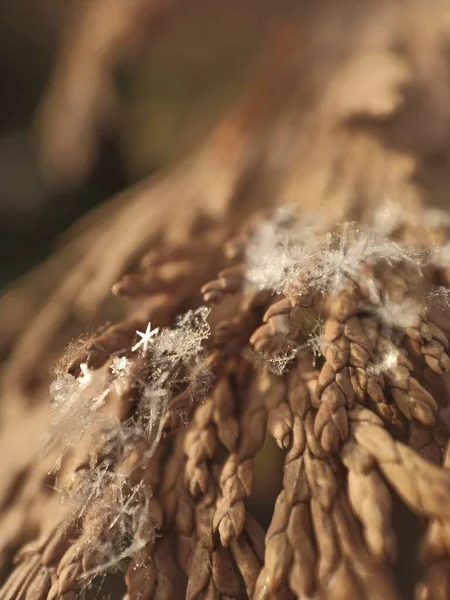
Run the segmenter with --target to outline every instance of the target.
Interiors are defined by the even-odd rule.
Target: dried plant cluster
[[[211,247],[221,268],[218,277],[202,286],[204,305],[178,315],[170,325],[158,329],[130,317],[73,346],[61,364],[51,387],[53,418],[48,432],[47,447],[57,446],[57,483],[65,505],[64,515],[40,538],[22,551],[0,598],[80,598],[111,571],[126,569],[127,600],[146,598],[256,598],[380,598],[399,598],[392,570],[398,554],[392,497],[397,494],[424,526],[421,544],[422,578],[417,587],[418,598],[447,597],[449,572],[450,471],[439,465],[448,460],[448,429],[441,415],[448,404],[449,328],[443,314],[450,302],[448,245],[412,244],[408,224],[395,215],[395,205],[386,205],[366,223],[329,225],[322,221],[308,222],[290,211],[284,210],[229,239],[210,231],[199,234],[197,244],[168,247],[144,256],[141,270],[125,276],[113,287],[116,294],[157,299],[172,289],[183,287],[198,269],[199,251]],[[284,452],[283,483],[266,533],[248,509],[254,483],[255,459],[270,435]],[[161,310],[179,312],[179,308],[160,305]]]
[[[68,234],[65,247],[0,300],[0,352],[9,357],[0,379],[0,451],[4,473],[0,494],[0,565],[6,574],[0,600],[67,600],[77,598],[173,599],[403,599],[432,600],[450,599],[450,460],[448,452],[450,216],[436,207],[448,206],[449,181],[450,83],[448,60],[448,2],[441,0],[375,3],[346,0],[335,5],[325,2],[301,3],[301,28],[281,26],[271,42],[269,62],[240,105],[223,119],[199,148],[170,171],[119,196]],[[270,525],[266,527],[254,508],[268,500],[257,494],[266,487],[279,496],[265,507]],[[95,70],[104,73],[118,56],[103,49]],[[59,360],[50,390],[51,412],[49,420],[47,370]],[[277,453],[285,466],[272,470],[267,457]],[[67,90],[77,78],[67,69]],[[54,85],[55,103],[66,94]],[[42,431],[47,455],[40,456]],[[60,358],[69,339],[76,340]],[[415,527],[418,540],[407,538]],[[91,100],[80,111],[90,113]],[[94,333],[78,337],[89,326]]]

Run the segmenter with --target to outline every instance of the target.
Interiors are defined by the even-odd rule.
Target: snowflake
[[[429,305],[434,306],[442,310],[447,310],[450,306],[450,289],[443,286],[434,289],[426,294],[426,300]]]
[[[191,310],[177,318],[174,329],[164,329],[160,334],[154,344],[152,349],[155,362],[181,362],[186,363],[198,356],[203,351],[203,342],[210,336],[210,327],[207,319],[211,310],[207,307],[201,307],[195,310]]]
[[[130,371],[131,363],[125,356],[119,357],[115,356],[109,368],[113,374],[119,377],[128,375]]]
[[[155,337],[159,332],[159,328],[152,330],[151,327],[151,322],[148,322],[145,332],[136,331],[137,335],[142,338],[131,348],[134,353],[138,348],[142,347],[144,354],[146,353],[151,339]]]

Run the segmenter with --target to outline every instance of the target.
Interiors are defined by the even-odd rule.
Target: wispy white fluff
[[[450,227],[450,212],[434,208],[430,208],[425,210],[423,215],[421,215],[420,220],[421,224],[426,226],[431,229],[437,230],[443,227]]]
[[[84,472],[83,476],[70,494],[63,496],[63,501],[69,502],[74,508],[72,519],[88,518],[90,523],[98,522],[102,524],[102,535],[93,535],[89,542],[88,551],[95,553],[95,565],[83,573],[82,585],[87,588],[97,575],[113,570],[122,568],[130,558],[136,558],[144,547],[157,537],[150,506],[153,493],[149,485],[143,479],[130,486],[130,474],[128,469],[117,468],[115,463],[118,457],[106,455]],[[119,446],[120,434],[114,443]],[[126,448],[124,442],[130,440],[122,440],[122,449]]]
[[[154,364],[172,362],[178,362],[185,363],[196,357],[203,348],[203,342],[210,336],[210,327],[207,319],[211,310],[205,306],[198,309],[189,311],[183,315],[178,317],[173,328],[167,328],[162,330],[154,339],[151,350],[152,356],[152,361]]]
[[[391,200],[387,199],[378,206],[374,211],[372,215],[372,223],[373,227],[387,235],[391,234],[404,225],[427,227],[428,229],[437,230],[443,227],[450,227],[450,212],[435,208],[429,208],[425,210],[417,212],[405,209],[402,205]]]
[[[402,225],[405,221],[405,212],[399,204],[388,199],[381,203],[379,207],[374,212],[372,216],[372,224],[374,229],[385,235],[390,235]]]
[[[66,450],[79,442],[83,435],[90,434],[96,442],[99,452],[94,453],[90,463],[77,473],[62,498],[74,505],[74,518],[79,519],[89,513],[89,518],[107,519],[108,529],[99,537],[93,537],[91,545],[96,557],[96,567],[85,574],[87,585],[98,574],[118,566],[126,559],[133,557],[155,536],[155,528],[152,522],[150,506],[152,491],[144,479],[131,484],[130,473],[137,468],[145,469],[151,460],[162,434],[163,418],[174,395],[188,384],[195,386],[194,395],[199,397],[211,383],[212,375],[205,365],[204,343],[210,335],[209,308],[201,307],[178,317],[173,327],[152,331],[151,342],[144,353],[142,348],[129,349],[127,356],[115,356],[108,367],[92,372],[84,362],[78,379],[60,369],[51,385],[52,409],[52,421],[47,433],[47,447],[59,444],[63,455]],[[122,393],[124,384],[136,388],[140,397],[136,409],[128,420],[121,423],[104,409],[110,392]]]
[[[385,296],[376,304],[367,304],[363,303],[361,306],[362,309],[375,315],[381,323],[391,329],[396,328],[406,329],[407,327],[417,326],[420,317],[424,310],[423,304],[417,299],[408,297],[401,301],[393,301],[389,296]]]
[[[444,286],[440,286],[433,289],[427,293],[426,297],[426,301],[429,306],[438,308],[444,310],[450,308],[450,289]]]
[[[287,209],[281,209],[272,219],[265,222],[255,231],[247,246],[246,253],[247,272],[246,277],[248,284],[252,287],[259,289],[270,289],[277,293],[283,293],[289,279],[293,279],[299,272],[300,265],[299,257],[303,255],[307,257],[311,250],[318,244],[320,223],[316,221],[301,221],[295,217],[294,213]]]
[[[435,265],[442,268],[446,268],[450,267],[450,243],[443,246],[436,247],[433,251],[430,257],[430,262]]]
[[[43,440],[44,447],[47,451],[59,444],[61,456],[70,448],[77,444],[86,432],[94,427],[98,428],[104,427],[111,422],[111,418],[102,409],[111,390],[111,381],[101,372],[97,372],[95,378],[85,365],[78,379],[60,369],[50,387],[51,407],[51,419]]]
[[[294,220],[295,224],[288,227],[285,221],[276,220],[272,223],[267,222],[257,231],[248,246],[246,258],[248,267],[247,280],[252,287],[270,289],[277,293],[304,293],[308,292],[337,293],[347,286],[349,282],[362,283],[367,287],[368,279],[363,267],[376,265],[382,261],[387,268],[403,262],[416,269],[420,269],[422,261],[422,253],[419,249],[402,245],[390,240],[384,233],[372,228],[363,228],[353,223],[337,224],[332,232],[325,233],[318,223],[300,224]]]
[[[367,369],[368,373],[372,375],[378,375],[389,371],[393,369],[397,366],[402,355],[401,351],[390,343],[389,349],[379,360],[371,365]]]

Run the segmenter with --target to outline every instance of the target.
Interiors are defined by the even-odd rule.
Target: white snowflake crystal
[[[438,308],[441,310],[447,310],[450,306],[450,289],[441,285],[440,287],[434,289],[427,293],[426,297],[426,301],[430,306]]]
[[[136,331],[136,334],[141,338],[132,348],[133,352],[137,350],[141,347],[144,354],[147,352],[150,342],[159,332],[159,328],[151,329],[151,322],[148,322],[145,332]]]
[[[155,341],[152,347],[153,360],[176,361],[186,362],[193,358],[203,350],[203,342],[210,336],[210,326],[207,320],[211,309],[204,307],[200,307],[199,309],[191,310],[177,318],[174,328],[163,329]]]
[[[118,377],[124,377],[129,375],[131,367],[131,361],[124,356],[115,356],[109,368],[110,368],[112,374]]]

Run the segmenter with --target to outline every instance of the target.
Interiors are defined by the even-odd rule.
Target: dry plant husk
[[[446,306],[450,272],[445,260],[450,219],[444,210],[449,186],[446,164],[449,117],[447,4],[410,2],[402,3],[343,2],[342,7],[310,8],[310,27],[299,32],[294,25],[280,29],[272,42],[270,60],[242,102],[217,127],[200,148],[171,171],[122,194],[72,229],[59,253],[6,293],[1,301],[2,352],[8,353],[1,380],[3,483],[0,493],[0,558],[5,570],[15,550],[14,566],[0,592],[0,600],[63,600],[92,595],[100,576],[107,588],[111,570],[124,569],[123,592],[112,587],[112,598],[139,599],[395,599],[407,597],[413,587],[416,600],[450,599],[450,482],[447,417],[450,323]],[[402,248],[419,248],[421,267],[412,270],[405,253],[400,260],[360,261],[342,285],[308,289],[301,277],[282,286],[252,285],[254,239],[278,220],[276,208],[291,206],[293,228],[316,219],[319,241],[349,222],[351,236],[367,229]],[[142,425],[156,364],[151,343],[148,354],[131,350],[149,321],[163,332],[175,331],[177,316],[210,304],[209,331],[196,346],[197,354],[163,367],[174,385],[158,413]],[[48,421],[48,371],[69,341],[90,327],[91,333],[71,345],[59,367],[57,382],[70,381],[83,403],[82,377],[87,375],[89,387],[109,385],[99,423],[76,410],[53,431],[55,444],[44,459],[39,452]],[[271,477],[258,462],[268,438],[273,438],[283,453],[282,486],[268,511],[270,523],[266,531],[254,516],[255,491],[271,485]],[[398,514],[417,524],[416,556],[407,545]],[[386,315],[393,308],[421,305],[408,322],[397,312],[390,322]],[[121,356],[132,366],[122,377],[110,378]],[[411,561],[408,581],[403,580],[396,565]],[[345,21],[350,14],[357,26],[350,39]],[[259,248],[258,260],[272,259]]]

